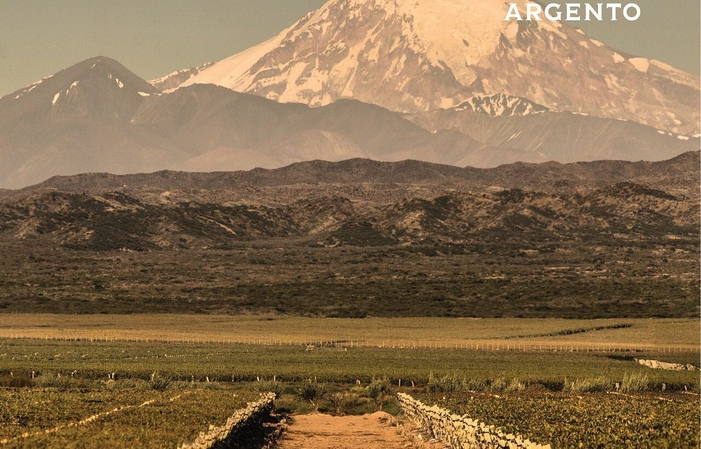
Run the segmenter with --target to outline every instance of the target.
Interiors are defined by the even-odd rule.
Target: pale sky
[[[0,96],[8,94],[46,76],[93,56],[103,55],[115,59],[144,79],[154,79],[176,70],[222,59],[272,37],[308,12],[321,6],[326,0],[4,0],[0,0]],[[577,23],[590,36],[606,43],[619,50],[660,60],[693,73],[699,74],[700,8],[698,0],[635,0],[642,7],[642,18],[636,22]]]

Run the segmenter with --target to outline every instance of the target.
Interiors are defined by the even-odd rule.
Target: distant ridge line
[[[639,177],[686,177],[690,181],[699,179],[700,151],[691,151],[665,161],[654,162],[602,161],[569,163],[547,162],[538,164],[518,162],[487,169],[468,167],[463,168],[447,165],[411,160],[396,162],[386,162],[357,158],[336,162],[330,162],[318,160],[294,163],[285,167],[274,169],[257,168],[252,170],[202,173],[164,170],[151,173],[119,175],[104,173],[89,173],[66,176],[54,176],[39,184],[21,189],[27,191],[42,189],[59,189],[82,191],[130,188],[191,189],[211,190],[249,186],[278,186],[298,184],[335,183],[347,184],[362,183],[432,183],[441,182],[480,186],[496,184],[509,188],[519,188],[542,183],[567,182],[581,182],[599,185],[633,180]]]

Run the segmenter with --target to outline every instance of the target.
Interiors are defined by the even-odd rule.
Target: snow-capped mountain
[[[192,68],[178,70],[160,78],[150,81],[150,84],[162,91],[166,91],[178,87],[199,73],[215,64],[215,62],[211,62]]]
[[[502,93],[489,96],[476,96],[459,105],[452,109],[456,111],[468,111],[486,114],[492,117],[499,117],[522,116],[540,113],[548,111],[548,108],[537,104],[523,98],[510,96]]]
[[[84,61],[34,83],[13,93],[0,98],[0,127],[19,126],[29,118],[36,120],[70,115],[74,117],[81,116],[93,119],[105,118],[110,119],[114,118],[129,119],[144,98],[160,91],[112,59],[105,57],[96,57]]]
[[[157,89],[110,58],[96,57],[79,63],[0,99],[0,185],[14,187],[23,186],[40,181],[54,174],[75,174],[83,172],[106,171],[125,173],[148,170],[152,171],[167,164],[169,159],[177,158],[180,150],[165,139],[144,132],[130,123],[133,115],[145,100],[158,93]]]
[[[94,172],[122,174],[150,172],[165,169],[192,171],[225,171],[280,167],[296,162],[315,160],[337,161],[352,158],[365,158],[381,161],[417,160],[460,166],[493,167],[514,161],[589,161],[597,159],[659,160],[698,149],[699,139],[670,133],[633,122],[590,117],[575,113],[544,111],[535,102],[502,95],[473,97],[459,107],[408,115],[351,99],[342,99],[316,109],[303,104],[283,103],[213,85],[192,85],[163,93],[110,58],[89,59],[0,99],[0,187],[21,187],[40,182],[52,176]]]
[[[314,106],[327,105],[340,98],[353,98],[402,112],[418,112],[458,106],[473,97],[501,94],[524,98],[555,111],[570,111],[608,118],[632,120],[674,133],[695,134],[699,132],[699,78],[657,61],[634,57],[615,50],[560,22],[526,22],[504,21],[509,3],[502,0],[332,0],[270,40],[217,63],[189,78],[183,85],[210,83],[284,102],[299,102]],[[525,0],[518,0],[519,5],[525,12]]]

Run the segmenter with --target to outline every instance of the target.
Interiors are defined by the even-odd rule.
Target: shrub
[[[311,402],[314,407],[317,407],[317,401],[322,397],[324,392],[323,387],[318,384],[314,382],[309,381],[304,383],[298,390],[299,397],[305,400]]]
[[[161,374],[157,370],[151,374],[149,382],[151,388],[158,391],[162,392],[166,390],[170,387],[172,383],[171,379]]]
[[[440,393],[459,392],[464,390],[466,383],[465,379],[460,379],[456,376],[446,375],[442,377],[436,377],[431,373],[428,381],[427,388],[430,393]]]
[[[386,377],[381,379],[377,379],[373,377],[370,384],[367,388],[367,394],[374,400],[377,407],[382,410],[385,395],[390,395],[392,394],[389,380]]]
[[[623,380],[620,388],[622,392],[627,393],[636,393],[646,391],[648,388],[649,382],[647,374],[631,374],[629,375],[626,373],[623,378]]]
[[[613,382],[603,376],[598,376],[600,377],[592,378],[578,379],[574,381],[569,381],[565,378],[564,391],[577,393],[600,392],[605,392],[611,390],[613,386]]]
[[[55,388],[66,389],[71,386],[71,378],[68,376],[61,376],[60,374],[56,374],[52,372],[46,372],[40,376],[35,379],[35,384],[38,386],[48,388],[46,387]]]
[[[283,387],[281,382],[275,380],[269,381],[264,380],[255,384],[254,390],[259,393],[264,393],[271,392],[275,394],[276,399],[280,397],[283,392]]]

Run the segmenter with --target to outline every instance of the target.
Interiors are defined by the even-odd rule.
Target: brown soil
[[[278,444],[277,449],[401,449],[416,448],[409,437],[402,435],[398,427],[392,425],[394,419],[389,414],[382,412],[378,412],[368,415],[335,417],[322,414],[300,415],[294,416],[291,423],[285,430]]]

